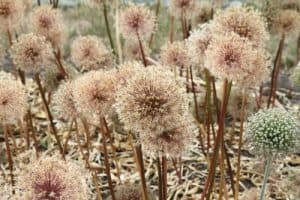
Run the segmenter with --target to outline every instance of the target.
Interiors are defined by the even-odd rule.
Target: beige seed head
[[[37,199],[38,200],[46,199],[61,200],[68,200],[73,199],[80,200],[84,200],[88,199],[87,184],[85,180],[84,181],[85,175],[80,171],[84,171],[77,166],[77,165],[70,161],[67,162],[63,161],[56,157],[43,157],[43,159],[38,160],[30,164],[25,170],[24,168],[22,173],[18,185],[23,192],[26,193],[27,198],[25,200]]]
[[[65,33],[66,28],[63,22],[63,18],[61,12],[57,9],[53,9],[52,6],[46,5],[39,7],[35,9],[31,15],[30,19],[30,23],[32,28],[32,31],[37,34],[40,35],[44,36],[54,47],[60,46],[62,45],[66,35],[66,31]]]
[[[183,41],[175,41],[177,42],[169,43],[168,43],[162,47],[160,55],[161,57],[161,59],[164,65],[174,67],[174,66],[183,67],[188,67],[190,63],[189,62],[188,50],[185,42]]]
[[[16,122],[18,120],[23,118],[23,117],[26,113],[28,107],[27,103],[27,99],[25,89],[21,83],[19,82],[21,81],[14,80],[10,77],[6,77],[2,78],[1,76],[0,83],[0,122],[6,124],[12,124]]]
[[[264,19],[259,12],[252,9],[247,8],[243,7],[230,7],[225,10],[217,14],[215,18],[213,23],[212,32],[219,34],[223,34],[227,32],[233,32],[237,34],[241,37],[246,38],[252,42],[256,46],[265,45],[265,41],[270,37],[267,31],[267,25]]]
[[[11,51],[13,61],[18,68],[26,72],[32,72],[36,73],[40,71],[41,71],[42,68],[47,67],[49,66],[51,62],[51,58],[53,57],[52,49],[48,42],[47,42],[43,36],[38,36],[32,33],[28,33],[30,34],[24,34],[19,37],[17,41],[14,41]]]
[[[93,117],[97,117],[97,119],[106,115],[109,114],[111,107],[115,100],[114,96],[116,91],[115,73],[111,71],[106,72],[102,71],[91,71],[74,80],[73,93],[74,100],[77,111],[90,120]]]
[[[175,80],[173,73],[166,69],[166,66],[149,66],[142,70],[141,70],[129,79],[126,86],[118,91],[115,107],[120,119],[125,125],[126,128],[138,132],[143,132],[146,128],[154,131],[160,132],[165,126],[174,124],[180,116],[188,111],[188,107],[187,100],[184,89],[179,86]]]
[[[201,1],[198,5],[197,11],[196,15],[195,20],[197,24],[202,24],[207,22],[211,19],[212,15],[212,8],[213,10],[212,4],[211,2],[204,0],[206,1]]]
[[[130,5],[122,10],[121,9],[120,18],[120,31],[126,39],[127,38],[131,38],[136,40],[137,39],[137,35],[142,38],[149,38],[151,34],[155,32],[157,24],[156,23],[156,19],[154,15],[147,7],[141,5],[137,5],[131,4]]]
[[[15,27],[19,25],[23,17],[25,8],[23,4],[23,0],[0,0],[0,30],[5,31],[10,30]]]
[[[177,120],[172,127],[167,127],[158,134],[154,134],[150,131],[140,132],[140,141],[146,153],[152,155],[157,155],[157,153],[175,158],[184,155],[192,145],[192,141],[196,138],[197,129],[193,121],[192,117],[183,116]]]
[[[113,58],[112,51],[107,48],[103,43],[100,38],[99,38],[95,36],[81,36],[77,38],[76,38],[73,43],[71,47],[71,57],[76,66],[82,69],[89,70],[95,70],[108,68],[112,66],[113,62]]]
[[[298,35],[300,31],[300,13],[294,10],[280,10],[277,14],[274,20],[274,27],[279,33],[288,35],[289,36],[298,36]]]

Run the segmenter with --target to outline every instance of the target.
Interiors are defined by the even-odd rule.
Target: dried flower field
[[[0,0],[0,200],[185,200],[300,200],[300,78],[300,0],[247,0],[242,2],[197,0],[140,1],[110,0],[84,0],[69,4],[62,0]]]

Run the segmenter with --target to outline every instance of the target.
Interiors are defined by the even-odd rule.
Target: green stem
[[[267,158],[267,161],[265,169],[264,176],[263,184],[261,190],[260,200],[263,200],[264,198],[265,190],[267,183],[268,178],[270,174],[271,166],[273,155],[271,154],[269,154]]]
[[[107,9],[105,0],[102,1],[103,5],[103,14],[104,16],[106,29],[110,44],[111,48],[112,49],[114,54],[116,55],[116,51],[114,50],[114,46],[112,37],[109,24],[107,12]]]

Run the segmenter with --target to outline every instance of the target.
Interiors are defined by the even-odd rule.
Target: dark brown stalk
[[[107,35],[108,36],[111,48],[114,54],[117,55],[115,49],[114,50],[114,45],[112,36],[109,23],[107,12],[106,0],[102,0],[103,8],[103,14],[104,16],[106,29]]]
[[[37,5],[40,6],[41,4],[40,0],[37,0]]]
[[[246,91],[244,90],[243,89],[242,108],[241,106],[240,121],[240,134],[238,148],[238,152],[237,159],[238,157],[237,164],[236,178],[235,191],[236,191],[234,196],[234,200],[238,200],[239,188],[240,173],[241,167],[241,150],[243,142],[243,132],[245,113],[245,105],[247,100],[246,97]]]
[[[160,0],[157,0],[156,5],[155,13],[157,20],[158,18],[160,7]],[[154,33],[152,31],[149,42],[149,47],[151,47],[154,37]]]
[[[228,156],[228,152],[224,141],[223,145],[224,157],[225,157],[228,169],[227,172],[229,176],[231,185],[231,188],[233,192],[233,194],[235,194],[234,179],[233,171],[232,168],[229,155]]]
[[[280,72],[280,67],[282,55],[284,44],[285,39],[285,35],[283,33],[281,39],[282,40],[280,40],[276,55],[274,62],[274,66],[273,67],[271,81],[270,92],[268,100],[268,108],[270,107],[271,103],[272,103],[274,107],[274,105],[276,97],[277,84],[279,72]]]
[[[35,75],[35,80],[38,86],[39,91],[41,95],[42,100],[47,113],[48,119],[49,120],[52,133],[54,136],[56,140],[57,144],[59,148],[60,154],[61,154],[63,159],[65,160],[65,157],[62,145],[61,144],[55,125],[53,121],[53,117],[51,113],[46,99],[44,90],[42,86],[40,78],[38,73],[36,74]]]
[[[174,39],[174,16],[171,16],[169,17],[170,21],[170,26],[169,35],[169,39],[170,43],[173,43]]]
[[[195,107],[195,112],[196,118],[199,123],[201,122],[198,106],[197,97],[195,89],[195,87],[193,79],[193,75],[192,66],[190,66],[190,71],[189,69],[191,80],[191,85],[193,94],[193,98]],[[204,145],[203,138],[200,130],[199,133],[199,138],[202,151],[202,152],[206,158],[206,155]],[[187,72],[188,74],[188,69]]]
[[[185,18],[183,10],[182,9],[180,19],[182,28],[183,38],[184,39],[186,39],[187,38],[187,34],[185,33],[187,33],[185,21]]]
[[[167,160],[165,155],[163,155],[162,158],[162,168],[161,172],[162,170],[163,182],[163,199],[166,200],[167,200]]]
[[[60,49],[57,49],[57,51],[54,51],[54,54],[57,66],[60,73],[64,78],[67,78],[68,76],[67,72],[66,72],[62,63],[61,57],[61,53]]]
[[[143,63],[145,67],[147,66],[147,62],[143,46],[140,36],[138,32],[138,30],[136,33],[139,45],[139,46],[142,56]]]
[[[296,62],[297,64],[300,60],[300,36],[298,36],[297,43],[297,55]]]
[[[157,166],[158,176],[159,184],[158,182],[159,190],[159,200],[163,200],[163,183],[162,178],[161,163],[159,154],[158,152],[157,161]]]
[[[224,140],[223,133],[224,135],[224,124],[226,111],[226,107],[228,98],[227,96],[228,92],[228,81],[226,80],[224,81],[223,90],[223,97],[222,101],[221,110],[219,118],[219,127],[218,132],[214,146],[214,150],[213,155],[211,159],[210,164],[209,173],[205,184],[204,191],[203,191],[200,199],[203,200],[205,199],[205,196],[208,200],[210,197],[210,192],[207,191],[211,191],[212,185],[213,185],[212,180],[215,174],[215,172],[217,161],[216,163],[217,160],[220,148],[220,144],[222,144],[222,140]]]
[[[100,122],[100,126],[102,134],[103,150],[105,166],[105,169],[108,181],[109,189],[111,194],[112,200],[116,200],[115,196],[114,191],[112,180],[110,172],[110,166],[108,154],[107,147],[106,139],[107,141],[106,134],[107,134],[105,130],[104,119],[105,121],[104,117],[101,117]]]
[[[142,150],[141,145],[136,145],[136,151],[137,159],[140,170],[139,169],[142,184],[143,190],[142,189],[143,198],[144,200],[148,200],[147,189],[145,174],[145,172],[143,158]]]
[[[81,144],[80,139],[78,128],[78,124],[76,119],[75,119],[72,121],[72,125],[74,120],[75,128],[75,129],[77,144],[78,146],[82,156],[85,161],[86,165],[87,168],[90,169],[91,169],[88,157],[86,155],[84,152],[83,148]]]
[[[179,170],[178,171],[177,164],[177,160],[176,159],[172,159],[172,161],[174,168],[176,172],[176,174],[178,178],[178,182],[181,183],[182,183],[181,176],[181,171],[179,166]]]
[[[70,124],[70,126],[68,130],[68,133],[66,137],[66,141],[65,139],[63,150],[64,154],[66,154],[68,150],[67,151],[68,147],[68,141],[70,140],[73,126],[74,122],[74,119],[73,119]]]
[[[207,141],[207,154],[209,153],[210,145],[211,147],[210,140],[210,128],[212,120],[211,103],[211,79],[209,71],[206,69],[205,68],[206,82],[206,90],[205,107],[205,112],[207,117],[206,118],[206,123]]]
[[[14,186],[14,181],[13,166],[13,162],[12,155],[9,143],[9,129],[8,125],[4,124],[3,125],[4,129],[4,133],[6,149],[7,158],[9,166],[11,182],[11,185]]]

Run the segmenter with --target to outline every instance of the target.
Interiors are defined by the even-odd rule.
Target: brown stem
[[[163,199],[166,200],[167,200],[167,160],[165,155],[163,155],[162,158],[162,167],[163,183]]]
[[[70,126],[68,130],[68,133],[66,137],[66,141],[65,139],[63,150],[64,154],[66,154],[68,150],[67,151],[68,147],[68,143],[71,137],[72,130],[74,122],[74,119],[73,119],[70,124]]]
[[[274,105],[276,97],[277,84],[279,72],[280,70],[281,59],[284,45],[285,37],[285,36],[286,35],[282,34],[281,40],[280,40],[276,55],[272,72],[271,84],[270,88],[270,92],[268,100],[268,108],[270,107],[271,103],[272,103],[274,107]]]
[[[147,187],[145,175],[145,171],[144,166],[142,150],[141,145],[136,145],[136,152],[138,163],[140,169],[139,172],[140,170],[140,174],[143,190],[142,189],[143,198],[144,200],[148,200]]]
[[[13,166],[13,162],[12,155],[9,143],[9,129],[8,125],[4,124],[3,123],[4,131],[5,142],[6,148],[7,158],[9,166],[11,182],[11,185],[14,186],[14,181]]]
[[[172,161],[174,168],[176,172],[176,174],[178,178],[178,182],[181,183],[182,183],[181,176],[181,171],[179,166],[179,171],[177,167],[177,163],[176,159],[172,159]]]
[[[139,45],[140,50],[141,52],[143,63],[145,67],[147,66],[147,62],[143,46],[140,36],[138,32],[136,32],[137,37]]]
[[[169,19],[170,17],[170,26],[169,35],[169,39],[170,43],[173,43],[174,39],[174,16],[170,16]]]
[[[38,86],[39,92],[40,92],[43,103],[46,110],[46,111],[52,132],[56,140],[57,144],[59,148],[60,154],[61,154],[63,159],[65,160],[65,157],[63,149],[58,135],[57,132],[55,125],[53,121],[53,117],[51,113],[46,99],[44,90],[42,86],[40,78],[38,73],[36,74],[35,75],[35,80]]]
[[[88,159],[90,154],[91,148],[91,141],[90,143],[91,139],[91,135],[90,131],[89,126],[85,118],[81,118],[81,121],[83,125],[84,130],[86,134],[87,151],[87,153]]]
[[[158,20],[158,18],[160,7],[160,0],[157,0],[156,4],[155,15]],[[154,37],[154,32],[152,32],[150,38],[149,43],[149,47],[151,47]]]
[[[183,38],[184,39],[188,38],[187,37],[187,33],[186,35],[187,30],[186,29],[185,18],[183,10],[182,9],[180,19],[182,28]]]
[[[163,200],[163,183],[162,178],[161,163],[159,154],[158,152],[157,161],[157,166],[158,176],[159,184],[158,182],[159,190],[159,200]]]
[[[103,150],[104,155],[105,169],[108,181],[109,189],[111,194],[112,200],[116,200],[115,196],[114,191],[112,180],[110,172],[110,166],[108,154],[107,150],[107,146],[106,139],[107,141],[106,134],[107,134],[105,130],[104,119],[105,121],[104,117],[101,117],[100,122],[100,126],[102,134]]]
[[[64,78],[67,78],[68,76],[67,72],[66,72],[62,63],[61,57],[61,53],[60,49],[57,49],[57,51],[54,51],[54,54],[56,61],[57,66],[60,73]]]
[[[116,50],[115,52],[113,41],[111,32],[108,18],[107,11],[106,1],[104,0],[102,0],[103,8],[103,14],[104,16],[106,29],[107,35],[108,36],[111,48],[114,54],[116,55]]]
[[[245,111],[245,105],[247,100],[246,99],[246,91],[244,90],[243,89],[242,108],[241,106],[240,121],[240,134],[238,148],[238,152],[237,159],[238,157],[237,164],[236,180],[235,187],[235,191],[234,200],[238,200],[239,188],[240,173],[241,167],[241,150],[243,142],[243,129],[244,125]]]
[[[209,173],[205,184],[204,191],[203,191],[200,199],[203,200],[206,198],[209,199],[210,195],[210,192],[208,193],[209,192],[207,191],[211,191],[212,185],[212,180],[215,174],[216,164],[217,159],[218,157],[220,146],[221,143],[222,145],[222,140],[224,139],[223,135],[224,131],[224,123],[226,111],[226,107],[228,99],[227,95],[228,93],[228,81],[226,80],[224,81],[223,90],[223,97],[222,101],[221,110],[219,118],[219,127],[218,132],[214,146],[214,150],[213,155],[211,159],[210,164]]]

